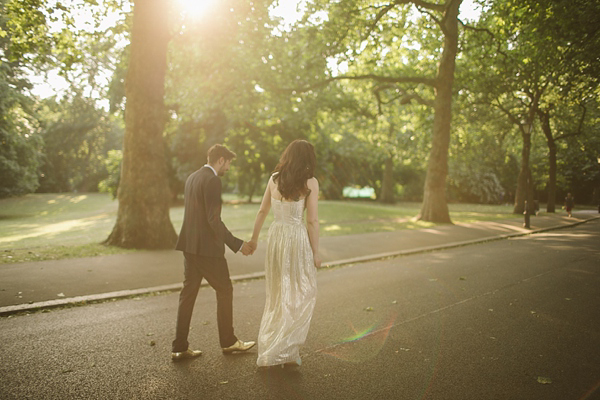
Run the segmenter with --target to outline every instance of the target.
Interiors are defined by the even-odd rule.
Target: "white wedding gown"
[[[265,264],[266,286],[266,301],[258,338],[258,366],[271,366],[296,361],[299,357],[299,349],[306,340],[316,300],[317,289],[316,284],[316,270],[306,227],[303,220],[305,199],[293,202],[283,201],[272,198],[272,206],[275,218],[269,229]]]

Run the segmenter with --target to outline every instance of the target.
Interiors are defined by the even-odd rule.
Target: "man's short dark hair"
[[[214,144],[208,151],[208,163],[211,164],[216,163],[222,156],[227,162],[235,158],[236,154],[228,149],[224,146],[220,144]]]

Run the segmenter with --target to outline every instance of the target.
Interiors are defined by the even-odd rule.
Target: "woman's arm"
[[[269,212],[271,204],[271,192],[272,176],[268,183],[258,212],[256,217],[253,231],[252,238],[249,243],[253,250],[253,252],[257,248],[259,236],[263,225],[266,218]]]
[[[307,185],[310,192],[307,198],[307,229],[310,242],[313,253],[314,263],[318,269],[321,265],[321,260],[319,254],[319,231],[318,208],[319,185],[316,178],[312,178],[308,180]]]

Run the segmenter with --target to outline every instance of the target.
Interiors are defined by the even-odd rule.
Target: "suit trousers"
[[[207,257],[184,252],[184,280],[182,290],[180,294],[176,328],[176,337],[172,344],[172,352],[183,352],[187,350],[189,345],[188,338],[190,325],[194,306],[202,280],[205,279],[216,292],[217,310],[217,320],[220,343],[221,347],[229,347],[237,341],[233,327],[233,288],[226,259],[222,257]]]

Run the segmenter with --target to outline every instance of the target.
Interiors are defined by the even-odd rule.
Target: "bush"
[[[504,195],[504,189],[495,173],[488,171],[475,170],[467,167],[458,167],[451,170],[449,175],[448,184],[448,193],[450,201],[487,204],[498,204],[502,202]]]
[[[100,182],[97,189],[101,192],[111,193],[113,199],[116,199],[119,185],[120,181],[120,177],[123,154],[122,155],[122,150],[110,150],[108,153],[107,158],[104,160],[106,168],[108,172],[108,177]]]

